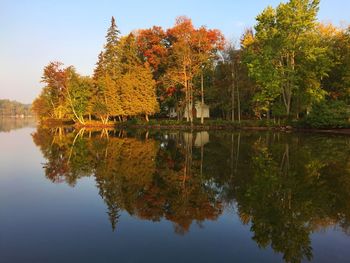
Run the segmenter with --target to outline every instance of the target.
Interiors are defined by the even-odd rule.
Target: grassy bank
[[[350,134],[350,125],[343,125],[338,127],[326,126],[316,128],[305,124],[305,121],[288,121],[286,120],[278,122],[265,120],[243,120],[240,122],[236,121],[234,122],[226,120],[206,120],[202,125],[198,119],[191,124],[191,123],[181,120],[182,121],[165,119],[157,120],[153,119],[148,122],[136,119],[134,119],[121,123],[116,123],[116,128],[141,128],[148,129],[171,130],[265,130],[288,131],[316,132],[329,133]]]
[[[314,127],[306,125],[304,121],[282,121],[278,122],[265,120],[242,120],[241,122],[216,119],[209,120],[205,120],[204,124],[201,124],[199,120],[195,120],[192,124],[183,120],[157,119],[152,119],[148,122],[140,119],[133,119],[123,122],[111,122],[104,124],[96,120],[89,121],[84,124],[75,123],[71,120],[63,120],[47,119],[41,123],[47,126],[73,126],[78,129],[82,128],[91,129],[127,129],[129,128],[136,129],[140,128],[145,129],[170,130],[265,130],[288,131],[320,132],[329,133],[337,133],[350,134],[350,125],[339,127],[331,127],[327,126],[323,127]]]
[[[278,124],[270,121],[249,120],[245,120],[240,122],[235,122],[224,120],[206,120],[202,125],[199,120],[195,120],[192,124],[188,122],[181,120],[173,120],[165,119],[157,120],[153,119],[148,122],[136,119],[133,119],[126,122],[120,123],[116,123],[116,128],[138,128],[161,129],[191,130],[229,130],[242,129],[265,130],[290,130],[294,128],[291,125],[286,123],[282,123]]]

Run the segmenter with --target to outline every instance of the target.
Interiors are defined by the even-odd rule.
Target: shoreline
[[[236,130],[251,131],[269,131],[290,132],[321,133],[350,135],[350,129],[348,128],[340,129],[342,128],[324,129],[306,128],[302,128],[287,126],[247,126],[213,125],[192,125],[194,126],[186,125],[169,125],[159,124],[155,125],[139,124],[121,124],[116,126],[116,128],[123,128],[142,129],[165,130],[198,131],[232,131]]]
[[[99,122],[95,122],[83,124],[64,121],[49,121],[44,121],[39,123],[48,127],[69,126],[79,129],[85,128],[86,129],[97,129],[95,130],[104,129],[137,129],[160,130],[168,130],[191,131],[232,131],[236,130],[257,131],[268,131],[291,132],[319,133],[330,134],[335,134],[350,135],[350,128],[315,128],[293,127],[289,125],[281,126],[256,125],[255,126],[253,122],[252,125],[247,125],[235,123],[221,124],[216,124],[212,123],[206,124],[199,124],[197,123],[192,125],[188,124],[176,124],[158,123],[154,124],[143,123],[139,124],[124,122],[126,123],[112,123],[112,122],[105,124]]]

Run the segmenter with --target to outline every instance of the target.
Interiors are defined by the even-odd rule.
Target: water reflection
[[[341,228],[344,232],[349,233],[350,211],[350,138],[336,136],[332,138],[294,134],[262,133],[186,132],[160,132],[138,131],[134,132],[107,130],[100,132],[84,130],[76,131],[71,128],[46,129],[40,126],[33,135],[34,142],[41,150],[47,161],[44,165],[46,177],[55,183],[64,182],[74,187],[80,177],[94,176],[101,197],[105,202],[109,219],[113,230],[117,229],[121,211],[126,211],[131,215],[141,219],[156,221],[163,219],[173,222],[175,232],[184,235],[194,223],[201,225],[205,220],[215,220],[228,208],[235,208],[243,224],[249,225],[255,241],[262,249],[270,246],[277,252],[282,253],[285,262],[299,262],[303,259],[312,259],[312,246],[310,236],[313,232],[331,227]]]
[[[0,117],[0,132],[8,132],[12,130],[20,129],[26,127],[34,127],[36,126],[36,122],[35,118],[29,118],[31,117],[24,118],[4,117]]]

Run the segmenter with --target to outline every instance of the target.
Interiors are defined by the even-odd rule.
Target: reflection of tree
[[[46,129],[38,126],[37,132],[33,134],[33,141],[40,147],[43,154],[47,161],[44,165],[45,173],[47,178],[54,182],[60,182],[64,181],[71,185],[75,185],[77,180],[82,177],[91,175],[92,171],[91,162],[91,157],[89,153],[89,149],[87,143],[90,143],[83,138],[83,132],[74,133],[68,128],[64,128]]]
[[[48,162],[44,165],[46,176],[55,183],[64,181],[72,185],[76,184],[77,179],[94,174],[99,193],[106,204],[108,209],[108,215],[114,231],[122,209],[130,214],[145,219],[158,221],[165,218],[174,222],[176,231],[183,233],[188,230],[193,221],[201,222],[207,219],[216,219],[221,212],[221,202],[215,198],[215,191],[204,185],[200,173],[200,161],[193,161],[192,153],[193,137],[190,133],[186,135],[178,134],[171,140],[167,140],[167,148],[160,148],[158,143],[153,139],[147,139],[148,134],[138,134],[138,138],[127,137],[125,132],[111,134],[107,131],[100,133],[93,133],[82,130],[75,132],[63,128],[51,129],[39,128],[33,136],[34,141],[41,149]]]
[[[189,228],[194,219],[199,223],[207,219],[215,220],[221,213],[222,209],[221,202],[216,197],[216,190],[204,184],[200,172],[200,157],[193,161],[192,146],[193,138],[190,134],[185,134],[182,142],[180,137],[177,145],[173,144],[168,145],[169,147],[160,152],[158,156],[161,159],[158,163],[158,173],[160,178],[162,178],[163,190],[161,191],[166,191],[166,199],[164,204],[167,208],[165,215],[166,218],[176,223],[176,230],[180,233],[185,233]],[[171,166],[161,161],[163,159],[170,160]],[[171,146],[178,148],[176,152]],[[178,158],[182,155],[184,157]]]
[[[284,254],[284,259],[288,262],[299,262],[304,256],[309,259],[311,258],[311,250],[309,237],[310,227],[305,221],[305,215],[309,212],[309,208],[306,203],[301,206],[297,206],[301,203],[293,202],[292,195],[299,189],[292,189],[299,186],[292,181],[291,183],[289,178],[295,178],[296,174],[291,175],[289,168],[289,151],[288,144],[286,144],[280,164],[269,153],[267,145],[259,141],[254,146],[256,153],[252,159],[255,174],[253,181],[246,190],[244,202],[240,204],[241,214],[249,214],[252,224],[251,230],[255,233],[253,238],[260,246],[265,247],[270,244],[274,250]]]
[[[47,177],[54,182],[64,181],[71,185],[75,184],[80,177],[93,175],[102,198],[107,206],[109,219],[114,231],[122,210],[140,218],[155,221],[166,219],[174,223],[175,231],[181,234],[186,233],[194,222],[200,224],[206,220],[216,220],[226,206],[235,205],[243,223],[250,224],[254,239],[260,247],[270,246],[276,251],[282,253],[286,262],[299,262],[304,258],[309,260],[312,256],[310,234],[331,225],[337,225],[349,233],[350,211],[350,153],[349,140],[342,137],[327,138],[322,136],[290,135],[263,133],[212,133],[206,145],[195,143],[195,134],[176,132],[167,134],[159,133],[153,135],[140,131],[133,135],[124,131],[110,131],[98,132],[86,131],[74,132],[70,128],[44,129],[39,127],[33,138],[47,160],[44,169]]]
[[[23,128],[28,127],[33,127],[33,129],[36,125],[36,120],[33,118],[22,118],[6,117],[2,117],[1,115],[0,120],[0,132],[9,132],[9,131]]]
[[[195,165],[192,159],[192,151],[193,137],[188,134],[177,134],[170,140],[166,140],[166,146],[160,148],[155,157],[155,165],[156,170],[148,184],[143,183],[142,191],[139,191],[134,203],[134,211],[128,210],[130,213],[134,213],[142,218],[156,221],[165,218],[175,223],[175,230],[179,233],[186,233],[193,221],[201,222],[207,219],[216,219],[221,212],[221,204],[215,197],[214,192],[204,185],[201,179],[199,166]]]
[[[298,140],[289,142],[274,141],[268,136],[264,138],[260,138],[253,144],[252,155],[252,176],[237,192],[237,198],[239,211],[242,221],[246,223],[251,222],[251,230],[255,233],[253,238],[262,248],[271,245],[274,250],[282,253],[286,262],[300,262],[303,258],[312,259],[312,252],[310,234],[318,228],[320,224],[324,227],[337,221],[331,219],[334,214],[331,207],[335,207],[337,202],[334,198],[339,189],[344,189],[344,187],[330,188],[335,181],[341,178],[327,178],[323,175],[329,174],[336,175],[334,171],[324,174],[324,169],[333,163],[318,153],[314,154],[309,147],[301,147],[304,142]],[[340,155],[336,162],[341,167],[345,157]],[[341,196],[346,198],[348,204],[350,201],[349,194]],[[332,148],[336,150],[337,146]]]
[[[139,194],[150,184],[151,178],[155,170],[155,157],[157,146],[155,140],[146,140],[142,141],[134,138],[123,138],[109,137],[109,139],[96,144],[105,145],[100,153],[99,153],[95,172],[96,180],[101,195],[108,207],[110,220],[113,228],[115,227],[115,223],[119,216],[120,207],[132,213],[134,202]]]

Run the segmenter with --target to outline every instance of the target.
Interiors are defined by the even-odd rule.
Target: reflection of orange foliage
[[[324,218],[312,218],[310,222],[311,227],[313,231],[320,231],[325,229],[328,227],[332,226],[336,226],[338,222],[336,221],[339,221],[332,218],[326,217]]]
[[[51,129],[53,130],[40,128],[32,135],[34,143],[39,146],[45,157],[48,161],[44,165],[43,167],[45,170],[46,177],[55,183],[67,182],[73,185],[74,183],[74,179],[73,181],[69,179],[71,168],[68,162],[68,149],[69,144],[68,143],[72,137],[70,134],[70,136],[64,135],[64,132],[62,128]]]
[[[175,223],[175,231],[182,234],[187,232],[194,221],[201,222],[205,220],[215,220],[222,212],[222,205],[220,201],[215,198],[214,192],[210,189],[206,189],[202,183],[199,174],[194,173],[185,175],[185,171],[191,170],[186,165],[184,159],[179,158],[180,163],[176,163],[170,156],[161,151],[158,154],[159,162],[157,168],[157,174],[154,175],[152,185],[146,189],[137,197],[133,211],[139,217],[143,219],[154,220],[158,220],[165,218]],[[181,167],[179,170],[174,170],[174,166]],[[189,165],[195,165],[193,163]]]
[[[248,214],[243,211],[239,211],[241,210],[237,211],[239,212],[239,217],[243,224],[245,224],[245,225],[249,223],[251,219],[251,215]]]
[[[149,140],[141,141],[134,138],[110,138],[110,139],[107,145],[107,155],[106,160],[108,164],[109,172],[114,172],[113,176],[122,177],[123,181],[127,182],[130,184],[144,187],[149,183],[156,168],[155,165],[155,159],[157,151],[157,143],[153,140]]]
[[[139,217],[143,219],[154,220],[159,220],[163,217],[175,223],[177,229],[181,229],[183,233],[187,232],[193,221],[201,222],[205,220],[216,220],[222,211],[222,203],[216,200],[210,200],[214,198],[209,195],[199,184],[187,187],[196,187],[189,190],[181,186],[182,181],[179,180],[176,185],[166,185],[160,189],[157,185],[153,185],[142,195],[138,197],[135,203],[134,211],[137,215]],[[189,182],[189,185],[196,183],[194,182]]]
[[[166,218],[177,224],[177,230],[181,229],[180,233],[186,233],[189,229],[193,221],[201,222],[205,220],[216,220],[222,212],[222,204],[219,202],[212,202],[204,197],[204,199],[192,200],[191,201],[187,200],[178,204],[179,206],[177,210],[172,213],[166,215]]]
[[[66,133],[62,130],[38,129],[38,132],[33,135],[33,139],[40,147],[48,161],[45,165],[46,175],[52,182],[64,181],[74,186],[77,179],[83,176],[95,175],[100,194],[107,206],[109,218],[114,229],[118,221],[120,210],[125,210],[129,213],[143,219],[156,220],[166,219],[172,221],[175,225],[175,230],[179,233],[186,233],[193,222],[202,222],[206,220],[214,220],[222,213],[222,205],[215,192],[203,184],[198,168],[200,163],[189,158],[192,153],[189,147],[176,147],[170,152],[160,149],[158,143],[152,139],[142,140],[134,138],[106,136],[102,136],[96,132]]]

